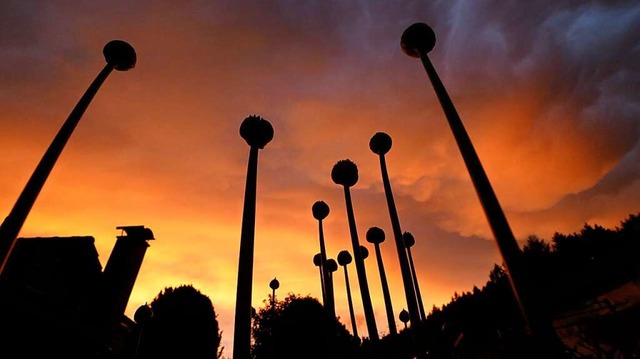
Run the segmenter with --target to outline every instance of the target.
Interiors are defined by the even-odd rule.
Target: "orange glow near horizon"
[[[146,225],[154,234],[126,310],[128,316],[166,287],[191,284],[212,299],[220,323],[226,357],[232,350],[237,263],[248,148],[237,132],[244,117],[253,114],[269,119],[275,130],[274,139],[259,153],[253,304],[258,309],[270,293],[269,280],[279,278],[278,298],[291,293],[321,298],[318,269],[311,260],[319,250],[317,224],[310,211],[314,201],[324,200],[332,210],[324,225],[329,257],[351,247],[342,189],[330,180],[332,164],[347,157],[358,165],[360,180],[351,190],[360,242],[370,248],[371,257],[365,261],[379,332],[388,333],[381,288],[372,246],[365,242],[366,229],[377,225],[388,237],[382,249],[396,317],[406,307],[400,272],[376,156],[368,149],[369,138],[378,131],[388,132],[394,145],[386,157],[402,229],[414,233],[417,243],[413,251],[426,310],[448,303],[453,294],[483,286],[500,255],[446,121],[419,61],[403,55],[399,45],[401,31],[415,21],[432,24],[439,39],[431,56],[464,122],[518,241],[534,234],[549,241],[555,232],[575,232],[588,222],[613,227],[630,214],[640,210],[640,177],[638,167],[637,95],[626,93],[623,71],[639,74],[638,65],[601,59],[602,63],[571,55],[576,45],[557,34],[554,43],[545,34],[569,31],[552,21],[521,31],[525,49],[505,31],[504,38],[466,29],[462,24],[484,27],[452,9],[443,22],[432,5],[387,4],[269,5],[257,1],[252,6],[210,2],[134,4],[118,1],[119,7],[94,4],[43,5],[35,12],[17,2],[0,18],[22,31],[4,42],[7,61],[0,69],[0,213],[8,213],[55,133],[103,63],[102,46],[112,38],[129,41],[139,54],[136,69],[111,74],[89,107],[55,167],[21,231],[20,237],[93,235],[103,267],[119,234],[117,226]],[[334,274],[337,314],[351,331],[342,268]],[[366,333],[355,268],[348,266],[361,335]],[[609,39],[614,54],[629,51],[623,40]],[[565,24],[575,31],[582,23],[578,16]],[[473,13],[482,20],[494,17],[487,9]],[[495,14],[497,23],[513,25],[505,15]],[[528,35],[544,31],[540,38]]]

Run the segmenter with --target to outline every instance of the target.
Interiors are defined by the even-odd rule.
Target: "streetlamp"
[[[323,306],[327,307],[326,306],[327,301],[326,298],[325,286],[323,272],[322,259],[321,253],[318,253],[314,255],[313,260],[313,264],[319,268],[321,287],[322,294],[323,300]]]
[[[253,268],[256,200],[258,153],[259,149],[263,149],[273,138],[274,133],[272,125],[266,120],[258,116],[251,115],[244,119],[240,127],[240,134],[250,147],[243,211],[240,249],[239,258],[234,330],[234,344],[233,359],[250,359],[251,334],[251,307]]]
[[[403,232],[403,239],[404,243],[408,256],[415,290],[420,312],[421,317],[422,321],[426,319],[426,314],[423,303],[420,291],[417,277],[417,273],[415,269],[414,262],[412,257],[411,248],[415,243],[415,239],[413,235],[409,232]]]
[[[358,170],[356,164],[347,159],[338,161],[334,166],[331,173],[332,180],[337,184],[343,186],[348,220],[356,268],[366,322],[369,336],[372,341],[377,341],[379,338],[372,304],[367,280],[365,267],[360,248],[352,201],[349,188],[356,184],[358,180]]]
[[[401,47],[404,53],[411,57],[420,59],[439,100],[466,166],[500,251],[513,293],[519,306],[527,327],[529,329],[529,318],[528,307],[523,304],[521,295],[522,291],[521,273],[517,269],[520,260],[521,252],[478,156],[454,105],[428,56],[429,52],[434,48],[436,41],[435,32],[425,23],[416,23],[406,28],[401,37]]]
[[[326,264],[327,259],[325,245],[324,234],[322,222],[328,215],[331,212],[329,207],[324,201],[316,201],[312,206],[312,213],[314,217],[318,222],[319,239],[321,259],[321,273],[323,286],[323,293],[325,293],[325,297],[323,297],[325,307],[334,318],[335,316],[335,304],[333,301],[334,296],[333,289],[327,286],[327,282],[328,272]]]
[[[276,277],[274,279],[270,281],[269,286],[272,290],[272,306],[276,305],[275,304],[276,297],[275,296],[276,289],[278,289],[280,284]]]
[[[9,214],[0,226],[0,276],[4,270],[8,258],[15,245],[16,239],[32,207],[65,146],[81,118],[97,92],[109,75],[114,69],[118,71],[126,71],[135,67],[137,56],[132,46],[123,40],[112,40],[103,47],[103,54],[107,63],[88,88],[77,103],[44,154]]]
[[[337,257],[337,261],[339,265],[343,266],[344,270],[345,279],[347,296],[348,304],[349,309],[353,335],[356,337],[360,337],[358,335],[356,322],[353,305],[348,274],[347,265],[352,262],[352,255],[346,250],[340,251]]]
[[[370,227],[366,234],[366,240],[374,245],[375,252],[380,275],[386,312],[390,334],[397,334],[397,330],[395,322],[389,288],[381,254],[380,245],[385,239],[385,233],[380,227]]]

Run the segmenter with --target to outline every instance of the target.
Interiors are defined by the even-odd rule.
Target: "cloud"
[[[146,224],[158,237],[149,249],[127,312],[152,299],[164,286],[194,283],[211,297],[219,313],[229,354],[232,331],[238,250],[248,148],[237,132],[242,121],[249,114],[261,115],[273,124],[276,136],[259,155],[254,306],[268,294],[267,282],[277,275],[282,291],[320,296],[317,268],[310,263],[318,249],[317,224],[311,215],[311,204],[325,200],[332,210],[324,225],[330,254],[351,248],[342,189],[330,180],[330,170],[338,160],[349,158],[358,165],[360,178],[352,193],[361,243],[369,226],[383,227],[389,239],[382,248],[396,312],[405,306],[377,157],[367,148],[374,132],[386,131],[394,140],[386,159],[402,227],[416,236],[415,258],[428,307],[446,302],[453,294],[484,283],[499,255],[468,174],[436,97],[419,62],[400,52],[400,35],[411,22],[427,22],[434,28],[438,41],[430,56],[462,118],[518,240],[534,233],[548,239],[555,231],[574,232],[589,220],[615,225],[628,214],[638,212],[640,83],[640,6],[633,1],[444,2],[281,2],[238,1],[126,2],[93,3],[3,2],[0,10],[0,162],[5,174],[0,177],[0,210],[7,213],[42,153],[84,90],[104,65],[101,49],[111,39],[129,40],[139,55],[135,70],[112,73],[92,102],[58,162],[23,229],[24,235],[94,235],[103,260],[112,249],[115,225]],[[379,323],[385,323],[375,261],[368,261],[368,272]],[[341,318],[348,318],[345,302],[339,302]]]

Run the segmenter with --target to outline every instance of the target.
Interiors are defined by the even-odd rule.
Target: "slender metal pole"
[[[384,189],[387,203],[399,260],[409,315],[411,324],[419,323],[420,319],[412,277],[407,254],[402,236],[402,232],[390,182],[384,155],[379,155],[380,164]]]
[[[251,319],[251,306],[254,252],[255,220],[258,152],[258,147],[251,147],[248,164],[247,176],[244,199],[244,207],[242,221],[242,228],[238,270],[238,278],[236,300],[234,334],[234,348],[233,355],[235,359],[250,359]]]
[[[521,299],[522,285],[517,268],[521,252],[501,207],[467,132],[441,80],[427,54],[435,44],[435,35],[429,26],[425,24],[419,23],[413,25],[406,29],[402,36],[401,45],[407,55],[420,58],[444,112],[466,166],[483,209],[503,259],[505,268],[509,278],[514,296],[519,306],[528,330],[529,328],[529,317],[527,309]]]
[[[346,287],[348,303],[349,310],[352,327],[353,336],[358,337],[359,337],[357,329],[357,327],[354,310],[353,305],[351,292],[348,274],[348,270],[346,265],[343,266],[344,270],[344,271]]]
[[[374,243],[375,252],[380,275],[382,288],[389,329],[390,334],[397,334],[397,330],[393,310],[388,283],[383,263],[382,256],[379,243]]]
[[[387,203],[399,260],[407,304],[409,316],[409,320],[412,328],[417,327],[421,321],[418,309],[415,290],[408,261],[407,253],[404,246],[404,242],[402,237],[402,233],[389,178],[384,154],[380,154],[379,157],[383,183]],[[416,333],[416,330],[411,330],[412,336],[415,345],[417,358],[420,359],[426,359],[427,357],[425,348],[423,346],[423,341],[419,333]]]
[[[335,311],[334,294],[332,285],[327,285],[327,278],[330,278],[331,275],[327,267],[327,258],[325,246],[324,233],[323,229],[322,220],[318,220],[319,226],[319,239],[321,252],[321,258],[322,264],[321,266],[324,286],[325,300],[324,304],[326,308],[332,316],[332,317],[336,317]]]
[[[407,251],[409,259],[413,280],[414,286],[416,291],[416,295],[418,303],[420,314],[422,320],[426,320],[426,314],[423,303],[422,298],[419,287],[418,278],[417,280],[417,275],[412,257],[411,249],[407,246]]]
[[[137,56],[132,46],[121,40],[113,40],[106,44],[103,51],[107,63],[87,89],[73,109],[46,151],[21,193],[9,214],[0,226],[0,276],[2,275],[18,235],[28,215],[62,151],[90,103],[106,79],[113,70],[126,71],[135,67]]]
[[[365,316],[369,337],[371,340],[375,341],[379,339],[372,303],[370,295],[364,262],[360,248],[352,202],[349,187],[343,185],[345,197],[348,220],[352,243],[355,263]]]

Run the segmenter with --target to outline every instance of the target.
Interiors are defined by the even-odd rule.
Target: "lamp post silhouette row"
[[[334,166],[331,172],[331,177],[334,183],[343,186],[349,227],[353,250],[357,276],[358,280],[369,337],[373,341],[377,341],[379,337],[375,320],[373,308],[367,280],[365,266],[360,247],[350,191],[350,187],[356,184],[358,180],[358,170],[356,164],[347,159],[338,161]]]
[[[240,134],[250,147],[244,199],[239,257],[234,329],[234,344],[233,359],[250,359],[251,334],[251,316],[252,308],[251,304],[252,290],[256,204],[258,152],[266,146],[273,138],[274,133],[272,125],[266,120],[258,116],[252,115],[245,118],[240,127]]]
[[[412,326],[416,324],[420,323],[420,319],[413,280],[407,254],[402,236],[402,232],[387,169],[385,155],[391,148],[392,144],[392,140],[390,136],[383,132],[378,132],[370,138],[369,146],[371,151],[379,156],[380,167],[384,190],[398,256],[401,272],[410,321]],[[414,331],[412,331],[413,340],[416,347],[416,354],[418,359],[426,359],[426,352],[423,347],[422,341]]]
[[[327,217],[330,212],[329,206],[324,201],[316,201],[312,206],[312,213],[315,219],[318,220],[318,227],[320,251],[321,259],[320,257],[321,265],[320,264],[321,272],[322,282],[324,296],[323,297],[323,303],[325,307],[332,316],[335,317],[335,308],[333,288],[327,285],[329,273],[327,265],[327,258],[324,235],[323,226],[322,221]]]
[[[412,257],[411,248],[415,243],[415,239],[410,232],[403,232],[403,240],[408,256],[412,276],[417,300],[421,318],[422,320],[426,320],[426,313],[424,307],[417,277],[417,273],[415,269],[414,262]]]
[[[353,336],[359,338],[353,305],[349,279],[347,265],[352,262],[352,255],[346,250],[340,251],[337,257],[337,261],[339,265],[343,266],[344,272],[346,289],[348,305],[350,316],[352,328],[352,332]]]
[[[366,240],[374,245],[375,252],[380,276],[388,324],[390,334],[397,334],[397,330],[393,310],[389,288],[382,257],[380,245],[385,239],[385,233],[380,227],[370,227],[366,234]]]
[[[0,226],[0,276],[4,270],[8,258],[15,244],[16,239],[28,215],[56,162],[77,125],[94,97],[104,82],[114,69],[118,71],[126,71],[135,67],[137,56],[133,47],[125,41],[119,40],[114,40],[107,43],[102,50],[107,64],[96,77],[79,100],[44,154],[10,212]]]

